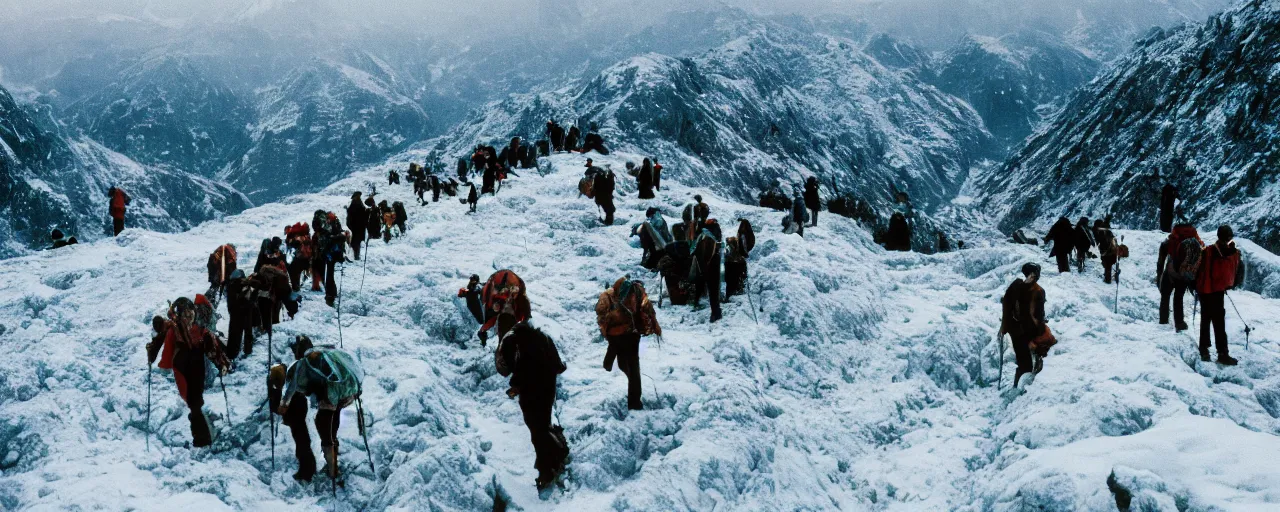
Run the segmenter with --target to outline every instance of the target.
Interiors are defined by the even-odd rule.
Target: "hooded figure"
[[[1049,232],[1044,239],[1046,243],[1051,241],[1055,243],[1049,255],[1056,258],[1059,273],[1065,273],[1070,271],[1069,259],[1072,251],[1075,247],[1075,230],[1069,220],[1064,216],[1059,218],[1051,228]]]
[[[1078,272],[1084,273],[1085,263],[1089,256],[1089,250],[1095,245],[1093,233],[1087,217],[1081,217],[1077,223],[1073,234],[1077,263]]]
[[[377,239],[382,238],[382,219],[381,210],[374,201],[372,196],[365,199],[366,213],[367,211],[366,222],[367,239],[371,241]]]
[[[477,207],[479,196],[476,188],[474,183],[469,183],[469,192],[467,198],[467,202],[470,207],[469,213],[475,213]]]
[[[639,199],[651,199],[655,198],[654,190],[655,182],[655,173],[652,162],[649,158],[645,158],[642,163],[637,175],[638,195]]]
[[[811,226],[817,226],[818,214],[821,208],[821,201],[819,193],[819,185],[816,177],[809,177],[805,183],[803,196],[805,207],[812,213],[812,222]]]
[[[348,228],[351,230],[351,238],[350,243],[353,253],[353,259],[357,261],[360,260],[361,248],[366,236],[366,229],[368,217],[368,213],[361,199],[362,192],[356,191],[351,195],[351,201],[346,210],[346,219]]]
[[[1002,299],[1003,310],[1000,335],[1009,334],[1014,350],[1017,367],[1013,385],[1016,388],[1022,375],[1038,370],[1032,356],[1031,341],[1047,331],[1044,317],[1045,292],[1038,284],[1041,270],[1038,264],[1028,263],[1021,268],[1025,278],[1014,281],[1007,289]]]

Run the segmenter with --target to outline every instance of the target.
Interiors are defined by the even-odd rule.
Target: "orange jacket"
[[[1200,293],[1220,293],[1235,287],[1235,280],[1240,260],[1240,254],[1233,242],[1228,242],[1226,249],[1220,248],[1218,244],[1209,245],[1203,249],[1201,262],[1196,281],[1196,290]]]
[[[123,219],[125,214],[125,207],[132,199],[120,189],[114,187],[110,196],[110,205],[109,210],[110,216],[116,219]]]

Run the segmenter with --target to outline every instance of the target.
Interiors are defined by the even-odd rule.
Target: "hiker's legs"
[[[1209,341],[1210,327],[1214,338],[1216,351],[1219,357],[1229,354],[1228,340],[1225,325],[1225,292],[1200,294],[1201,308],[1203,312],[1201,330],[1200,349],[1201,353],[1207,352],[1209,347]]]
[[[1171,278],[1167,276],[1162,276],[1159,285],[1160,296],[1159,309],[1159,324],[1169,324],[1170,304],[1174,289]]]
[[[326,462],[329,466],[329,474],[334,475],[338,474],[337,453],[339,445],[336,433],[340,424],[340,410],[319,409],[315,417],[315,424],[321,441],[322,449]]]
[[[1015,356],[1016,366],[1016,371],[1014,379],[1014,387],[1016,387],[1022,375],[1033,371],[1033,363],[1031,351],[1029,345],[1031,337],[1022,335],[1015,335],[1011,334],[1010,336]]]
[[[124,229],[124,222],[123,218],[113,218],[113,236],[118,236],[120,232]]]
[[[714,263],[713,269],[709,270],[705,280],[711,306],[711,313],[710,322],[716,322],[722,318],[721,307],[720,272],[719,263]]]
[[[1061,273],[1066,273],[1070,272],[1069,259],[1070,251],[1064,249],[1056,254],[1058,270]]]
[[[231,312],[229,315],[228,338],[226,348],[226,354],[228,358],[235,359],[240,354],[242,340],[245,340],[245,344],[247,345],[252,343],[250,336],[252,332],[252,328],[249,324],[248,317],[249,315],[242,312]]]
[[[353,252],[353,259],[357,261],[361,260],[361,247],[363,243],[364,239],[362,238],[355,238],[353,237],[350,242],[351,247]]]
[[[1085,263],[1087,256],[1087,249],[1083,250],[1077,249],[1076,253],[1077,265],[1077,271],[1080,273],[1084,273]]]
[[[818,221],[818,214],[821,208],[814,208],[810,210],[811,212],[812,221],[811,226],[817,227]]]
[[[1171,291],[1173,306],[1173,315],[1175,326],[1179,329],[1187,329],[1185,318],[1184,303],[1184,298],[1188,288],[1188,284],[1171,283]]]
[[[519,401],[523,417],[530,434],[530,438],[536,454],[534,466],[539,472],[539,478],[549,477],[558,462],[555,458],[556,444],[550,432],[555,389],[553,383],[550,390],[542,389],[537,385],[527,390],[522,390]]]
[[[289,427],[291,435],[295,444],[295,456],[298,461],[299,467],[296,477],[304,480],[310,480],[316,471],[316,460],[311,448],[311,441],[306,418],[308,407],[308,400],[303,396],[295,396],[290,403],[283,420],[284,424]]]
[[[335,262],[330,261],[325,263],[325,297],[326,303],[332,306],[338,294],[337,285],[335,279]]]
[[[192,436],[192,447],[198,447],[209,446],[212,442],[212,435],[206,418],[202,410],[204,404],[203,395],[205,379],[205,366],[202,354],[188,353],[183,355],[175,365],[175,373],[182,372],[186,385],[185,401],[189,409],[188,417]]]
[[[634,410],[642,409],[641,397],[642,393],[642,385],[639,361],[639,351],[640,335],[634,333],[614,338],[617,349],[619,367],[626,374],[628,381],[628,408]]]

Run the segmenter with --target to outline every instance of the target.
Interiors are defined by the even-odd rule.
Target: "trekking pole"
[[[357,398],[358,425],[360,433],[363,439],[366,452],[371,469],[374,474],[375,478],[377,478],[376,468],[374,464],[367,437],[366,421],[361,398]]]
[[[757,317],[753,300],[749,284],[749,279],[744,280],[744,286],[749,303],[750,309],[753,319],[758,326],[759,324],[758,317]]]
[[[271,438],[271,451],[272,473],[276,471],[275,460],[275,438],[276,434],[275,417],[275,411],[268,410]],[[269,377],[273,356],[273,329],[268,329],[268,343],[269,351],[267,364]],[[270,376],[268,382],[268,396],[270,396]],[[268,399],[268,407],[270,410],[270,402]]]
[[[662,308],[663,293],[664,281],[665,281],[662,277],[661,272],[659,272],[659,297],[658,308]]]
[[[358,295],[362,295],[363,287],[365,280],[365,276],[367,272],[367,265],[369,257],[369,245],[367,239],[363,241],[365,256],[364,261],[362,264],[362,272],[361,283],[358,291]]]
[[[999,392],[1002,388],[1002,383],[1004,360],[1004,354],[1003,335],[999,333],[997,335],[997,344],[999,345],[1000,357],[1000,363],[998,373],[998,385],[997,389]]]
[[[146,433],[146,450],[149,451],[149,445],[151,426],[150,420],[151,414],[151,393],[152,375],[151,362],[148,363],[147,378],[147,403],[146,426],[147,424]]]
[[[1119,297],[1120,291],[1121,270],[1118,259],[1116,265],[1115,279],[1116,281],[1116,289],[1115,296],[1114,313],[1118,314]]]
[[[341,318],[342,290],[344,275],[345,262],[344,264],[339,265],[340,279],[338,289],[338,294],[336,306],[336,314],[338,327],[339,343],[341,349],[343,345],[342,327]]]
[[[1246,350],[1249,350],[1250,342],[1250,334],[1252,330],[1251,328],[1244,319],[1230,295],[1224,291],[1224,294],[1228,299],[1232,305],[1238,317],[1244,326],[1244,331],[1246,338]]]
[[[233,423],[233,421],[228,396],[223,379],[222,371],[223,370],[219,369],[219,382],[223,392],[224,396],[224,401],[226,405],[227,410],[228,424]]]

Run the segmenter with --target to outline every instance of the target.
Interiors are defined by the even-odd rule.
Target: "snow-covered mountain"
[[[7,90],[0,88],[0,196],[5,198],[0,214],[0,258],[49,245],[49,232],[56,227],[81,240],[99,239],[109,228],[106,192],[111,186],[119,186],[132,196],[126,225],[160,231],[182,230],[225,213],[239,212],[250,205],[248,199],[228,185],[166,166],[148,166],[140,164],[88,138],[70,135],[54,118],[51,107],[38,104],[19,104]]]
[[[693,57],[679,58],[652,53],[620,61],[598,74],[547,93],[516,95],[482,109],[442,144],[449,154],[460,155],[477,140],[498,140],[515,135],[541,137],[548,118],[565,125],[597,123],[607,142],[621,148],[644,148],[661,158],[671,175],[691,184],[711,187],[745,200],[779,179],[797,186],[805,176],[817,174],[827,188],[835,181],[843,192],[850,192],[877,206],[888,205],[893,187],[910,191],[917,208],[927,211],[950,199],[978,160],[995,155],[993,141],[976,112],[967,105],[908,74],[882,66],[849,40],[804,33],[775,23],[757,20],[731,42]]]
[[[940,89],[963,99],[976,109],[983,118],[988,130],[1006,147],[1018,146],[1047,117],[1055,113],[1063,96],[1091,80],[1098,71],[1099,63],[1049,34],[1040,32],[1019,32],[1000,37],[970,36],[955,47],[947,51],[936,65],[936,76],[933,81]]]
[[[1009,384],[1014,362],[996,341],[1000,295],[1023,263],[1044,258],[1038,249],[992,241],[940,255],[885,253],[851,220],[834,217],[800,236],[779,234],[776,214],[672,181],[655,201],[637,201],[631,180],[620,180],[619,226],[599,227],[594,206],[574,191],[584,156],[558,154],[543,162],[545,177],[530,172],[509,182],[474,215],[453,201],[415,207],[408,186],[380,187],[379,195],[411,205],[406,236],[372,245],[363,263],[342,270],[342,315],[308,291],[299,315],[276,326],[274,356],[281,359],[284,341],[299,333],[357,354],[366,372],[362,400],[370,420],[368,456],[352,409],[344,410],[338,437],[347,484],[333,497],[325,477],[303,486],[288,478],[296,466],[288,433],[277,434],[274,470],[265,397],[266,339],[225,379],[227,402],[215,383],[204,395],[217,438],[212,448],[191,450],[185,409],[168,374],[153,370],[149,402],[145,349],[152,315],[165,311],[167,300],[204,291],[208,251],[228,241],[242,248],[241,263],[254,261],[257,242],[319,209],[340,210],[351,192],[401,166],[401,159],[357,172],[319,193],[299,195],[175,235],[136,230],[116,239],[0,261],[0,339],[9,351],[0,370],[0,509],[143,508],[197,510],[832,510],[919,511],[1110,510],[1123,500],[1134,510],[1267,510],[1280,492],[1274,461],[1280,458],[1280,358],[1274,349],[1280,327],[1274,301],[1246,291],[1232,296],[1257,329],[1249,352],[1234,338],[1237,369],[1198,362],[1191,339],[1154,324],[1158,292],[1146,281],[1126,278],[1118,291],[1096,274],[1045,275],[1046,315],[1060,342],[1024,395],[1001,393],[993,383]],[[754,297],[732,299],[721,322],[707,324],[707,312],[667,305],[657,311],[665,336],[660,345],[648,339],[641,355],[644,411],[626,410],[626,378],[600,368],[604,350],[592,309],[603,285],[626,273],[653,284],[629,230],[647,205],[673,214],[692,193],[702,193],[718,219],[750,218],[761,231],[750,263]],[[518,404],[506,397],[507,381],[495,373],[491,348],[480,348],[452,298],[470,274],[487,275],[497,268],[514,268],[527,282],[535,323],[554,338],[569,369],[560,378],[556,415],[573,449],[565,490],[541,498],[534,492],[533,452]],[[1153,259],[1160,234],[1126,231],[1135,259]],[[616,167],[641,155],[625,153],[596,159]]]
[[[245,99],[237,91],[215,79],[197,63],[181,55],[165,55],[140,62],[122,71],[114,83],[67,107],[69,124],[83,128],[87,135],[107,147],[142,163],[154,165],[168,165],[207,177],[211,176],[244,153],[250,145],[249,128],[253,120],[252,98]]]
[[[359,68],[340,62],[317,59],[294,70],[281,84],[259,93],[256,122],[251,131],[252,145],[223,176],[255,200],[273,200],[294,193],[319,189],[347,174],[352,167],[378,161],[425,138],[429,120],[428,113],[403,91],[394,71],[369,56],[371,66]]]
[[[1157,33],[1072,97],[1057,117],[1033,137],[998,171],[985,176],[977,188],[985,192],[984,203],[999,216],[1002,229],[1011,230],[1033,222],[1043,223],[1062,215],[1115,215],[1122,225],[1147,228],[1156,226],[1160,189],[1167,181],[1178,185],[1184,202],[1181,211],[1202,227],[1230,222],[1241,233],[1274,250],[1280,247],[1280,186],[1276,182],[1280,164],[1280,131],[1276,130],[1280,106],[1280,87],[1276,86],[1275,71],[1280,63],[1280,3],[1273,1],[1247,1],[1201,25]]]

